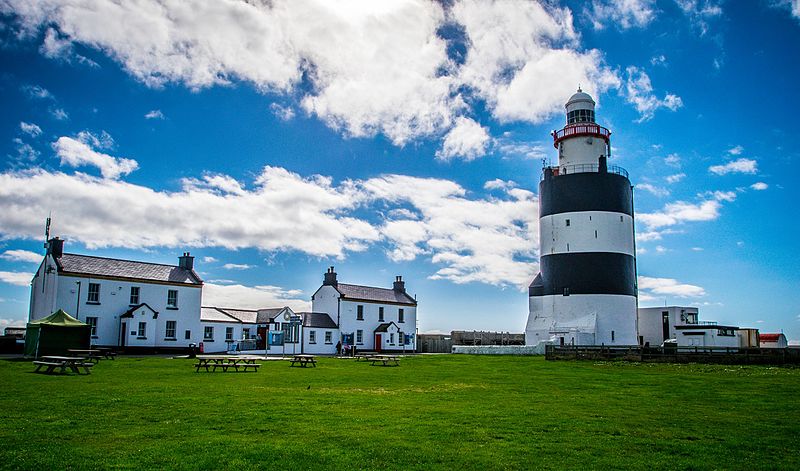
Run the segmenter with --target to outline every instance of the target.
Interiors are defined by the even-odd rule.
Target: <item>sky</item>
[[[66,252],[175,264],[181,252],[190,251],[204,283],[203,304],[245,308],[285,306],[306,311],[328,265],[336,268],[340,282],[388,287],[398,274],[418,300],[418,331],[485,330],[523,332],[528,313],[527,286],[538,271],[538,187],[542,167],[557,160],[550,133],[565,125],[564,103],[579,86],[597,100],[596,121],[612,131],[612,163],[627,169],[635,189],[639,306],[698,305],[701,318],[800,338],[800,258],[797,251],[800,151],[796,128],[800,102],[795,84],[800,71],[800,1],[607,0],[552,2],[465,0],[441,1],[214,1],[0,0],[0,323],[0,327],[26,323],[32,274],[42,259],[46,218],[52,216],[51,234],[66,239]]]

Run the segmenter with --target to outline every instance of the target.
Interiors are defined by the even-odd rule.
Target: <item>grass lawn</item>
[[[588,469],[800,469],[800,368],[749,366],[549,362],[540,357],[442,355],[405,358],[397,368],[372,367],[369,363],[323,358],[317,368],[290,368],[288,362],[268,361],[258,373],[196,373],[190,360],[158,358],[122,358],[101,361],[89,375],[35,375],[30,361],[0,361],[0,468],[45,470],[129,468],[138,469],[434,469]]]

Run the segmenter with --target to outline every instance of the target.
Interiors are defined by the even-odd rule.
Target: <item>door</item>
[[[261,350],[266,350],[267,336],[267,327],[257,327],[257,342],[256,349]]]
[[[665,341],[669,339],[669,335],[670,331],[669,326],[669,312],[665,311],[663,312],[662,313],[662,329],[663,341]]]
[[[121,347],[125,347],[127,335],[127,323],[124,321],[121,325],[120,345]]]
[[[375,349],[378,353],[382,351],[382,335],[380,334],[375,334]]]

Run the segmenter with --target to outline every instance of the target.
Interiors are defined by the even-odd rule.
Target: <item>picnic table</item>
[[[89,368],[93,366],[85,357],[69,356],[41,356],[39,360],[34,361],[33,364],[37,366],[34,372],[39,372],[42,367],[46,367],[45,374],[53,374],[56,368],[60,368],[60,373],[65,373],[68,368],[77,374],[80,374],[80,368],[83,368],[86,374],[90,373]]]
[[[207,372],[215,372],[219,367],[224,372],[231,370],[237,372],[242,368],[242,371],[247,372],[249,368],[256,372],[261,365],[255,362],[261,357],[234,355],[197,355],[197,362],[194,366],[197,373],[202,367]]]
[[[371,366],[399,366],[399,357],[394,355],[374,355],[368,360],[372,361]]]
[[[92,362],[96,363],[105,356],[102,351],[98,349],[68,349],[67,352],[73,354],[77,356],[81,356]]]
[[[302,354],[295,354],[292,359],[290,367],[294,367],[297,363],[302,367],[306,367],[309,363],[316,368],[316,358],[314,355]]]
[[[93,349],[99,350],[101,355],[106,359],[109,359],[114,360],[117,354],[118,353],[114,352],[112,348],[106,347],[96,347]]]

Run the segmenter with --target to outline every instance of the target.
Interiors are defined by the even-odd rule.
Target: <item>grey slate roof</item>
[[[235,318],[244,323],[257,323],[257,316],[258,312],[254,310],[233,309],[229,308],[218,308],[226,314]]]
[[[395,325],[395,329],[396,327],[399,331],[399,327],[393,322],[389,322],[387,323],[383,323],[381,324],[376,328],[374,332],[378,333],[383,332],[388,332],[388,329],[391,325]]]
[[[327,313],[309,312],[298,312],[297,314],[301,316],[303,327],[326,328],[333,329],[339,328]]]
[[[91,276],[101,276],[183,284],[194,285],[199,285],[203,283],[199,276],[192,270],[188,270],[177,266],[91,256],[65,253],[60,257],[56,259],[60,273],[65,272]]]
[[[140,303],[136,305],[131,307],[124,313],[119,317],[122,318],[129,318],[133,317],[133,313],[142,307],[145,306],[152,312],[157,316],[158,315],[158,311],[156,311],[150,306],[146,303]]]
[[[234,317],[227,314],[223,311],[215,307],[207,307],[203,306],[205,307],[201,307],[201,321],[222,322],[238,323],[240,321]]]
[[[357,285],[338,283],[335,287],[342,296],[342,298],[349,298],[359,300],[389,303],[400,304],[412,306],[416,306],[417,302],[406,293],[396,291],[390,288],[381,288]]]
[[[260,324],[266,324],[272,322],[278,314],[280,314],[285,308],[270,308],[266,309],[259,309],[257,312],[257,322]]]

